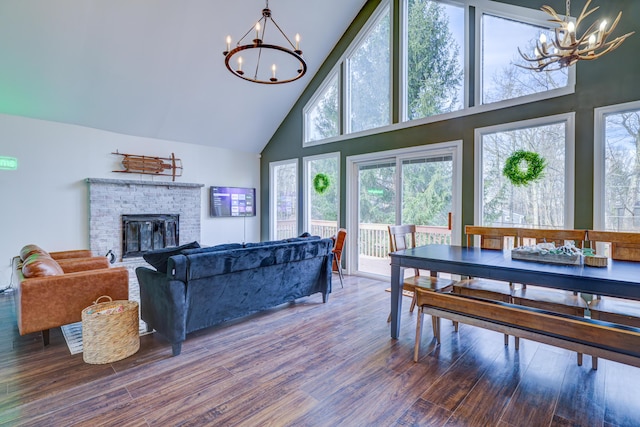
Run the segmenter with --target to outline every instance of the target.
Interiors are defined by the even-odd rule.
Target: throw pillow
[[[155,268],[158,272],[167,273],[167,264],[169,257],[180,254],[182,250],[187,249],[192,249],[201,248],[197,241],[195,241],[190,243],[176,247],[166,248],[147,252],[143,255],[143,259]]]
[[[38,246],[34,244],[28,244],[23,247],[20,251],[20,257],[22,261],[24,261],[32,255],[35,254],[40,254],[47,257],[51,256],[44,250]]]
[[[29,278],[50,276],[61,275],[65,273],[57,262],[51,258],[37,253],[34,253],[24,261],[22,268],[22,272],[25,278]]]

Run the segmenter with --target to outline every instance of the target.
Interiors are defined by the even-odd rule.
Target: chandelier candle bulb
[[[576,40],[575,35],[575,25],[573,22],[569,22],[568,25],[568,30],[570,38],[570,42],[574,44]]]
[[[588,46],[590,49],[594,47],[596,43],[596,38],[595,34],[591,34],[589,37],[588,42]],[[593,50],[588,53],[593,54]]]
[[[607,22],[606,20],[603,20],[599,27],[599,30],[597,38],[597,43],[601,43],[602,42],[603,34],[605,33]]]
[[[256,33],[256,42],[257,44],[260,40],[259,32],[261,27],[259,22],[257,22],[255,27]]]
[[[226,38],[226,52],[230,51],[231,49],[230,50],[231,42],[231,38],[232,37],[228,36]]]
[[[274,63],[272,66],[272,78],[276,78],[276,66]]]
[[[237,73],[241,75],[243,74],[242,67],[243,60],[242,57],[238,57],[238,66]]]
[[[539,38],[542,51],[542,52],[546,54],[547,52],[547,39],[545,34],[543,32],[541,35],[540,33],[540,38]],[[536,56],[540,55],[537,52]]]
[[[301,50],[299,48],[300,39],[300,35],[298,34],[296,34],[295,39],[296,44],[295,45],[295,50],[297,51]]]

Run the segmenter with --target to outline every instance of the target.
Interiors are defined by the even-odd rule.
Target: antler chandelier
[[[592,23],[582,36],[577,36],[577,29],[584,19],[598,9],[599,7],[587,10],[592,0],[587,0],[585,5],[575,23],[570,19],[570,0],[566,0],[566,14],[564,18],[560,17],[552,7],[545,5],[540,9],[553,17],[548,21],[560,24],[555,30],[555,38],[548,41],[545,34],[541,34],[537,42],[533,57],[526,55],[518,48],[519,53],[529,64],[521,67],[537,71],[553,71],[570,66],[581,60],[594,60],[609,52],[614,50],[621,45],[623,41],[635,32],[631,32],[607,42],[609,35],[613,32],[622,15],[620,11],[611,26],[607,30],[607,21],[603,19]]]
[[[307,72],[307,66],[302,56],[302,52],[299,47],[300,37],[297,33],[295,39],[295,46],[273,19],[268,0],[266,0],[266,6],[262,11],[262,17],[240,38],[235,48],[231,49],[231,36],[226,37],[225,64],[228,70],[236,76],[248,81],[265,84],[278,84],[292,82],[302,77]],[[265,42],[266,29],[270,23],[276,28],[282,37],[283,46]],[[255,39],[244,41],[251,33],[255,34]],[[283,62],[287,63],[283,66],[275,64]],[[261,62],[272,65],[261,66]]]

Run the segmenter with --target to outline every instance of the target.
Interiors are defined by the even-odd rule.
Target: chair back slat
[[[388,226],[390,247],[390,252],[393,252],[406,249],[415,247],[415,241],[416,225],[395,225],[393,226]]]
[[[554,243],[556,247],[564,246],[568,241],[573,241],[576,247],[580,248],[584,248],[584,243],[587,239],[587,230],[561,229],[542,229],[522,228],[518,230],[519,246],[532,245],[545,242]]]
[[[507,227],[495,227],[473,226],[465,226],[465,232],[467,236],[467,246],[470,247],[474,246],[473,240],[474,236],[480,236],[480,248],[484,249],[501,250],[505,249],[505,240],[513,239],[513,245],[517,245],[517,228]]]
[[[414,248],[416,245],[416,240],[415,236],[416,232],[416,225],[395,225],[393,226],[388,226],[390,250],[390,252],[394,252],[406,249]],[[414,269],[415,276],[419,276],[419,269]]]
[[[591,242],[592,246],[602,244],[609,244],[609,252],[608,256],[612,259],[616,260],[640,262],[640,233],[623,232],[603,231],[589,230],[587,233],[587,239]],[[598,253],[602,256],[606,254]],[[596,247],[597,254],[598,250]]]

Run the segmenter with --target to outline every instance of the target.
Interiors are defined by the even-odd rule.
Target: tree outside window
[[[605,169],[604,178],[605,182],[604,191],[605,203],[604,201],[605,229],[615,231],[640,231],[640,110],[627,111],[605,115]]]
[[[305,114],[306,132],[306,141],[308,142],[321,140],[339,135],[339,85],[338,75],[336,72],[323,90],[318,96],[314,104],[308,110]]]
[[[464,45],[464,8],[453,6],[430,0],[409,0],[407,11],[407,75],[406,79],[407,103],[407,119],[412,120],[454,111],[463,108],[464,96],[463,92],[464,84],[464,56],[459,44]]]
[[[388,6],[386,10],[348,60],[349,100],[348,118],[350,126],[350,132],[356,132],[384,126],[390,123],[391,82],[390,77],[390,12]]]

